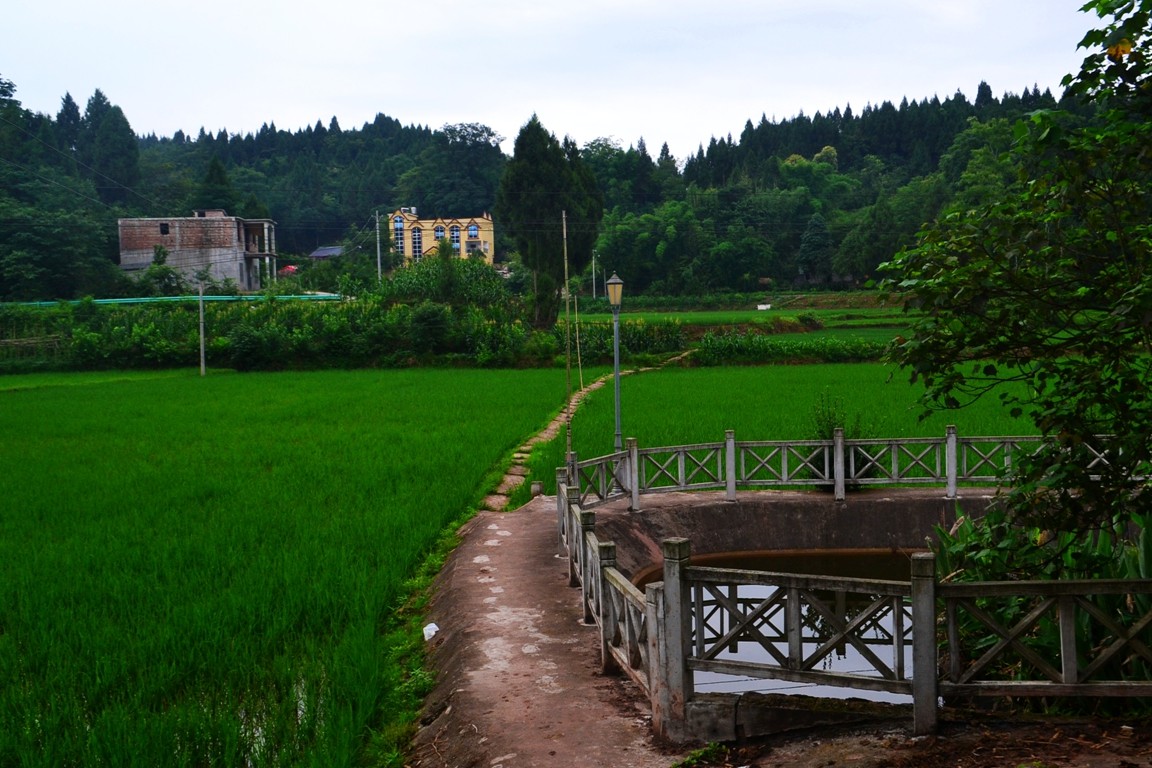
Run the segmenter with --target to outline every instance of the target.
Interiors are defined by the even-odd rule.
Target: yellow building
[[[420,219],[415,208],[404,207],[397,210],[391,214],[390,219],[394,247],[407,263],[420,260],[425,256],[435,253],[440,240],[448,239],[459,257],[470,257],[477,254],[491,265],[494,259],[494,227],[491,215],[486,212],[479,217],[458,219],[452,218]]]

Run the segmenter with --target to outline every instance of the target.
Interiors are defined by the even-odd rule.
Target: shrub
[[[561,345],[552,333],[537,330],[531,333],[524,347],[524,358],[528,361],[538,364],[551,364],[562,349]]]
[[[870,362],[882,360],[886,350],[886,344],[863,339],[822,336],[811,338],[781,338],[754,332],[730,332],[717,334],[709,332],[701,339],[693,357],[696,364],[705,365],[783,363],[790,362],[822,362],[829,363],[852,362]]]

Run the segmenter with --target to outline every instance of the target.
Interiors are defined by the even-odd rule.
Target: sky
[[[857,114],[868,104],[950,96],[960,89],[971,101],[984,80],[997,97],[1037,85],[1059,96],[1062,76],[1077,71],[1085,54],[1076,45],[1100,21],[1078,10],[1084,0],[758,0],[576,0],[561,4],[544,0],[425,0],[365,2],[361,0],[201,0],[193,4],[134,0],[14,2],[0,24],[0,76],[16,84],[16,97],[27,109],[55,116],[67,91],[83,109],[96,88],[122,108],[136,134],[251,133],[266,123],[292,131],[336,118],[343,129],[358,128],[381,112],[405,125],[484,124],[500,134],[507,154],[520,128],[535,114],[551,133],[583,144],[607,137],[626,148],[642,138],[654,157],[664,142],[680,161],[714,138],[738,137],[747,121],[786,119],[851,106]]]

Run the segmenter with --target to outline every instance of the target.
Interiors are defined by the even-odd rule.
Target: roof
[[[309,258],[314,259],[327,259],[341,255],[343,249],[342,246],[328,246],[326,247],[319,247],[309,254]]]

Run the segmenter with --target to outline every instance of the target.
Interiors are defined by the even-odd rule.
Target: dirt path
[[[567,420],[567,409],[517,451],[501,486],[485,500],[485,508],[461,530],[461,542],[438,577],[427,620],[440,628],[430,644],[432,661],[438,672],[436,688],[425,704],[425,714],[408,763],[414,768],[526,768],[541,766],[667,768],[686,752],[662,747],[651,740],[649,707],[639,688],[625,678],[601,675],[595,627],[580,622],[580,589],[568,586],[568,567],[557,534],[555,497],[538,497],[514,512],[504,512],[510,493],[523,482],[528,470],[523,465],[534,446],[559,436]],[[569,404],[574,412],[587,394],[604,385],[606,376],[575,392]]]
[[[438,685],[427,701],[425,722],[415,742],[411,766],[513,768],[540,766],[667,768],[680,754],[660,748],[650,740],[648,708],[638,689],[624,678],[600,676],[596,628],[579,622],[579,590],[567,587],[567,561],[558,556],[554,497],[539,497],[513,513],[482,512],[465,527],[463,540],[440,575],[428,619],[441,628],[432,642],[432,659],[438,671]]]

